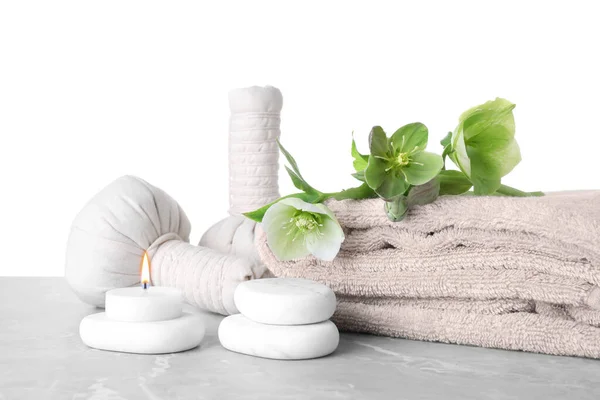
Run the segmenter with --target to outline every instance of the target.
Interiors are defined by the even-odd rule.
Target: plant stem
[[[544,192],[525,192],[515,188],[505,185],[502,184],[498,190],[497,189],[496,193],[508,196],[517,197],[531,197],[544,196]]]

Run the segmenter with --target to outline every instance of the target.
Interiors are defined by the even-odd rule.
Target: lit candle
[[[105,304],[106,315],[109,319],[121,321],[136,322],[140,322],[161,321],[179,318],[182,314],[183,299],[181,293],[178,289],[162,287],[154,287],[150,286],[150,267],[147,253],[144,253],[142,262],[141,273],[141,287],[134,287],[114,289],[107,292]]]
[[[205,328],[200,315],[182,311],[183,301],[181,292],[177,289],[150,286],[150,265],[147,254],[143,254],[141,270],[141,287],[134,287],[114,289],[106,293],[106,312],[89,315],[83,319],[80,325],[80,335],[84,343],[91,347],[104,350],[148,354],[157,354],[184,351],[198,346],[204,337]]]

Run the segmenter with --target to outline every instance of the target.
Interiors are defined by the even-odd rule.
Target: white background
[[[352,130],[364,151],[370,126],[378,124],[391,131],[408,122],[421,121],[430,128],[430,150],[441,151],[438,141],[454,126],[461,111],[500,95],[516,103],[517,136],[524,160],[504,182],[524,190],[552,190],[600,188],[598,174],[600,94],[599,23],[594,1],[510,1],[332,2],[265,2],[39,1],[0,1],[0,170],[1,178],[0,275],[63,275],[65,245],[71,220],[90,197],[116,177],[134,173],[171,194],[181,204],[193,223],[192,242],[197,242],[204,230],[227,214],[227,158],[228,90],[240,86],[272,84],[283,91],[282,141],[296,157],[307,180],[319,189],[331,191],[354,185],[349,150]],[[293,188],[284,174],[280,177],[282,193],[289,193]]]

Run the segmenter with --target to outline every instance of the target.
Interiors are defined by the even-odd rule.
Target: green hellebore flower
[[[520,149],[514,137],[515,133],[515,124],[512,111],[516,105],[500,97],[481,105],[469,109],[460,116],[458,125],[452,134],[451,141],[451,151],[448,155],[452,160],[471,181],[476,195],[492,194],[501,187],[501,178],[508,174],[521,160]]]
[[[327,261],[333,260],[339,251],[345,237],[341,227],[332,211],[323,204],[311,204],[297,198],[286,198],[272,205],[266,212],[262,221],[262,225],[267,237],[267,243],[274,254],[281,262],[305,257],[310,254],[320,259]]]
[[[404,126],[399,129],[388,139],[382,128],[378,126],[372,128],[369,140],[370,144],[370,153],[367,166],[365,170],[365,181],[380,197],[386,200],[391,200],[406,193],[411,185],[417,186],[426,183],[435,177],[441,170],[443,166],[442,156],[424,151],[427,145],[428,137],[428,130],[426,126],[420,123],[413,123]]]

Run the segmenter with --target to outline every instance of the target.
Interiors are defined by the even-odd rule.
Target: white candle
[[[138,322],[164,321],[179,318],[182,314],[182,294],[178,289],[162,287],[148,287],[146,290],[141,287],[131,287],[110,290],[106,294],[105,309],[107,318],[117,321]]]
[[[161,287],[149,287],[150,279],[150,266],[147,254],[145,252],[142,259],[141,276],[141,287],[120,288],[111,290],[106,293],[105,305],[106,317],[111,320],[130,322],[142,322],[163,321],[178,318],[182,315],[182,305],[183,301],[181,292],[177,289]]]

